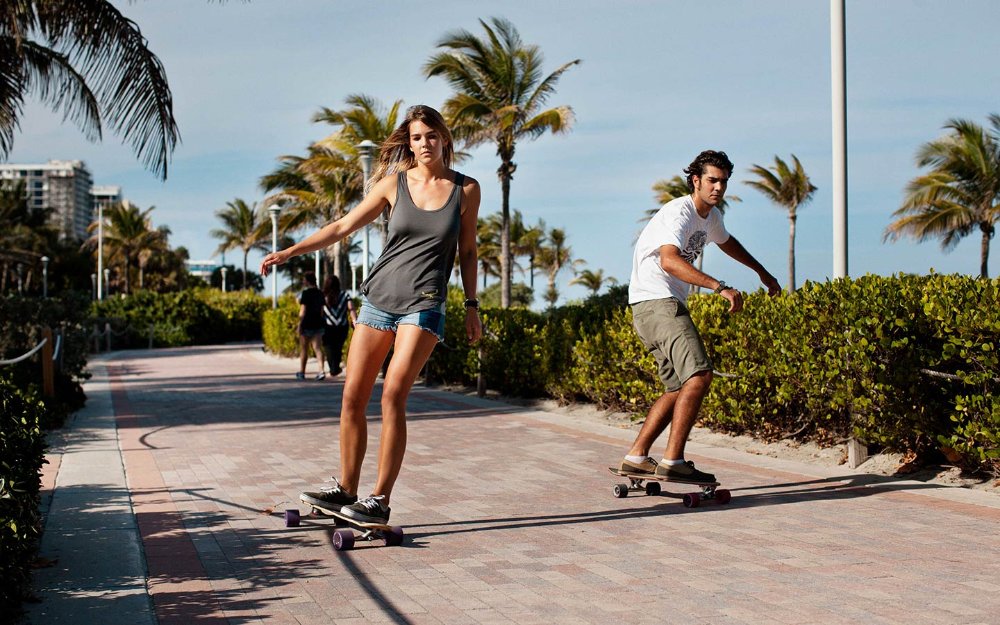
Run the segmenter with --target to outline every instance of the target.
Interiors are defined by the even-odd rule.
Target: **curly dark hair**
[[[735,167],[724,151],[706,150],[698,155],[684,171],[689,191],[694,192],[693,177],[703,175],[705,166],[712,165],[727,172],[730,177]]]

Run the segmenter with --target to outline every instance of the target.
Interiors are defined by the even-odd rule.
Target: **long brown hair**
[[[450,168],[454,154],[454,143],[452,135],[442,116],[437,110],[425,105],[416,105],[407,109],[404,119],[381,145],[377,165],[369,180],[365,193],[369,191],[376,182],[389,175],[412,168],[416,165],[416,159],[409,147],[409,124],[414,121],[420,121],[436,131],[444,140],[442,157],[445,168]]]
[[[341,292],[341,284],[339,279],[335,274],[330,274],[325,278],[322,291],[324,295],[325,302],[328,307],[332,307],[336,306],[338,300]]]

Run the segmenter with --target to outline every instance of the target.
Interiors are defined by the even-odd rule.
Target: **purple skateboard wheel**
[[[298,509],[287,509],[284,514],[286,527],[298,527],[300,524],[300,514]]]

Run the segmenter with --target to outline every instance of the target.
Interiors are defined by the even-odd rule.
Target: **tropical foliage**
[[[568,283],[571,285],[579,284],[591,291],[591,295],[596,295],[605,284],[612,285],[618,284],[618,280],[611,276],[604,276],[604,269],[592,270],[586,269],[578,272],[576,276]]]
[[[817,189],[811,182],[798,158],[793,153],[791,166],[778,156],[774,156],[775,164],[770,168],[755,164],[750,168],[750,172],[758,177],[744,182],[759,191],[775,204],[787,210],[789,219],[789,255],[788,259],[789,291],[794,291],[796,287],[795,272],[795,244],[797,211],[799,207],[809,202]]]
[[[271,225],[269,215],[263,206],[259,206],[255,203],[247,204],[245,200],[238,198],[227,203],[226,207],[217,211],[216,216],[222,223],[224,227],[211,230],[210,235],[222,241],[216,250],[217,254],[238,248],[243,252],[242,275],[242,289],[248,289],[248,255],[251,250],[269,251]]]
[[[921,167],[929,167],[930,171],[915,178],[908,184],[903,205],[892,214],[896,219],[886,229],[884,239],[895,241],[905,235],[923,241],[929,238],[940,238],[942,247],[946,251],[954,248],[960,240],[978,230],[981,234],[980,257],[980,277],[988,277],[989,248],[1000,214],[1000,114],[989,115],[990,129],[967,120],[953,119],[944,126],[949,131],[945,136],[924,145],[917,152],[917,164]]]
[[[164,69],[159,60],[150,50],[138,26],[107,0],[19,0],[0,3],[0,159],[10,154],[27,96],[34,95],[75,123],[89,140],[100,140],[105,124],[128,142],[144,165],[165,179],[170,156],[180,136],[172,111],[172,99]]]
[[[170,231],[167,226],[153,227],[151,214],[155,207],[143,210],[128,201],[110,205],[104,209],[103,244],[108,267],[112,269],[110,288],[128,294],[137,289],[146,288],[145,278],[147,268],[156,267],[160,276],[168,278],[160,282],[157,290],[174,289],[183,286],[184,272],[180,267],[187,258],[187,253],[184,247],[172,252],[167,243]],[[84,245],[97,252],[101,235],[98,220],[88,226],[91,236]]]
[[[436,44],[441,50],[425,63],[424,72],[427,77],[438,76],[445,78],[455,92],[445,103],[443,112],[456,139],[469,148],[488,143],[494,144],[501,164],[497,171],[502,193],[501,220],[501,277],[503,307],[510,306],[513,262],[510,213],[510,187],[516,168],[514,157],[518,141],[538,138],[546,133],[566,133],[572,127],[573,113],[569,105],[543,109],[562,75],[580,60],[569,61],[544,77],[542,70],[543,57],[539,46],[524,43],[513,23],[501,18],[493,18],[488,22],[479,20],[484,32],[482,38],[463,29],[448,33]]]

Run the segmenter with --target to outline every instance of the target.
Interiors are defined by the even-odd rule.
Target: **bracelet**
[[[479,308],[479,300],[472,298],[467,298],[464,303],[465,308],[470,308],[478,310]]]

